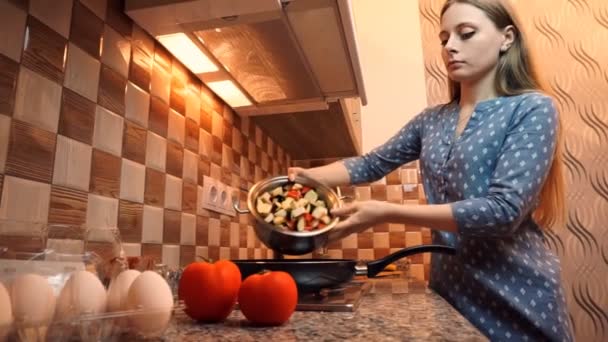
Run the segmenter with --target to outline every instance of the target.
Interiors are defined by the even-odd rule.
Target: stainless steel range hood
[[[165,46],[208,86],[221,97],[241,115],[256,115],[328,109],[327,103],[342,98],[359,97],[362,104],[367,104],[359,59],[350,0],[127,0],[125,11],[138,24]]]

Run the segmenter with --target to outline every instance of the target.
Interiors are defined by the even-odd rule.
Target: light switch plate
[[[233,201],[232,199],[235,189],[217,180],[207,176],[204,176],[203,182],[202,199],[201,204],[203,208],[230,216],[235,216],[236,213],[232,205]]]

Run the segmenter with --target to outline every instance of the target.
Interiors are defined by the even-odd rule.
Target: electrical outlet
[[[203,183],[202,197],[201,206],[205,209],[221,213],[230,216],[235,216],[236,212],[232,206],[232,198],[235,190],[219,181],[207,176],[204,176]]]

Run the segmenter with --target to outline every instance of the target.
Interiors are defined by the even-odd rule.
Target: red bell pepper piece
[[[304,216],[306,223],[310,223],[313,219],[314,217],[309,213],[304,213]]]
[[[295,199],[295,200],[299,200],[301,198],[301,194],[300,191],[296,190],[291,190],[287,193],[287,197],[291,197]]]

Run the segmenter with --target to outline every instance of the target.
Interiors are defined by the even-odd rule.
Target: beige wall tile
[[[166,168],[166,160],[167,148],[166,139],[165,139],[158,135],[149,131],[147,136],[146,155],[146,166],[153,168],[159,171],[164,172]]]
[[[342,250],[334,249],[329,249],[328,252],[329,256],[334,259],[342,259],[343,257],[343,252]]]
[[[210,158],[211,156],[213,146],[212,145],[212,138],[211,134],[206,131],[200,128],[199,133],[199,154],[207,158]]]
[[[380,233],[375,232],[374,234],[373,232],[373,247],[376,248],[389,248],[389,234],[388,232],[384,232]]]
[[[73,0],[57,0],[53,1],[43,0],[29,0],[29,8],[30,14],[37,18],[45,24],[66,38],[69,38]]]
[[[124,120],[123,118],[100,106],[97,106],[95,118],[95,124],[93,140],[93,146],[99,149],[120,157],[122,153],[122,144],[124,124]]]
[[[15,105],[14,118],[27,122],[37,127],[56,133],[58,128],[62,86],[26,68],[21,67],[20,70],[15,101]]]
[[[163,245],[162,250],[162,263],[166,265],[171,269],[176,269],[179,267],[180,257],[180,245]]]
[[[129,40],[117,32],[109,26],[105,24],[103,38],[103,47],[101,61],[126,78],[128,75],[128,70],[131,52],[131,44]]]
[[[44,223],[48,222],[48,218],[50,199],[51,185],[27,180],[10,176],[4,176],[2,195],[0,203],[0,218],[19,221],[32,222],[40,222]]]
[[[166,181],[165,195],[165,199],[164,203],[166,208],[181,211],[182,205],[182,180],[176,177],[167,174]]]
[[[357,252],[357,256],[358,260],[373,260],[375,259],[374,254],[374,250],[372,249],[358,249]]]
[[[182,213],[181,223],[180,242],[181,245],[196,245],[196,216],[191,214]]]
[[[371,187],[367,186],[362,186],[364,187],[356,187],[355,191],[356,199],[360,201],[364,201],[371,200]]]
[[[220,247],[220,259],[225,260],[229,260],[230,258],[230,247]]]
[[[422,243],[422,233],[420,232],[406,232],[406,247],[414,246],[423,244]]]
[[[168,139],[176,142],[183,146],[184,145],[185,131],[185,119],[182,115],[175,111],[171,109],[169,113],[168,130]]]
[[[141,244],[137,243],[122,243],[122,247],[124,252],[127,257],[132,256],[141,256]]]
[[[89,189],[91,161],[92,157],[92,147],[77,141],[68,138],[58,134],[55,156],[53,179],[53,184],[74,188],[79,190],[88,191]]]
[[[158,208],[144,205],[143,221],[142,232],[142,243],[163,243],[163,233],[164,211],[162,208]]]
[[[198,166],[199,156],[196,154],[188,150],[184,150],[184,157],[183,178],[185,181],[189,181],[195,184],[199,183],[198,182]]]
[[[195,255],[197,256],[197,260],[198,260],[198,256],[205,258],[208,258],[209,256],[209,248],[206,246],[197,246],[195,250]]]
[[[357,235],[355,234],[351,234],[342,240],[342,247],[343,249],[350,248],[358,248],[358,242]]]
[[[9,116],[0,115],[0,173],[4,173],[6,164],[8,147],[10,128],[11,124],[11,120]]]
[[[144,127],[148,127],[149,110],[150,98],[149,94],[138,87],[134,84],[128,81],[127,88],[125,98],[125,117],[135,122]]]
[[[2,1],[0,4],[0,37],[2,37],[2,42],[0,45],[0,53],[18,62],[21,60],[21,55],[23,47],[27,13],[6,1]]]
[[[118,207],[119,203],[118,199],[111,198],[92,194],[89,194],[88,199],[86,224],[88,228],[110,228],[117,227],[118,211]]]
[[[134,202],[143,203],[144,198],[145,178],[145,166],[127,159],[122,159],[121,175],[120,198]]]
[[[386,186],[387,196],[387,200],[390,201],[401,201],[403,198],[402,186],[400,185],[388,185]]]
[[[92,57],[87,53],[82,50],[75,45],[70,43],[68,47],[68,52],[66,70],[64,81],[64,85],[92,101],[96,103],[97,99],[100,70],[101,65],[99,61]]]

